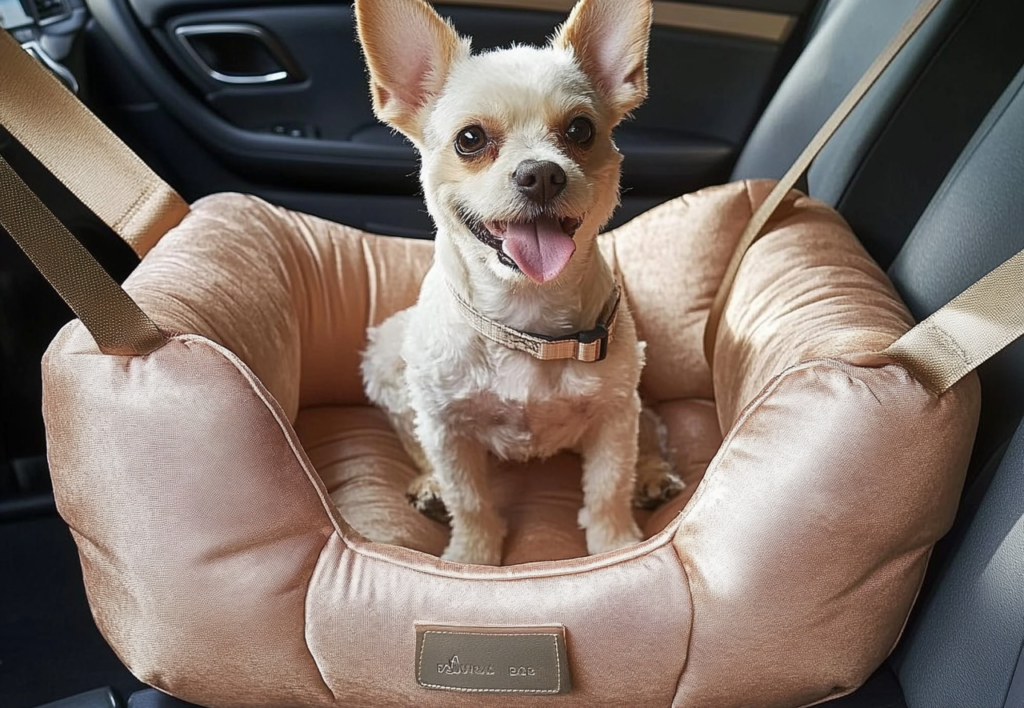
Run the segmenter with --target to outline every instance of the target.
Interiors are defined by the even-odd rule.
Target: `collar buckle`
[[[589,362],[603,361],[607,356],[610,333],[606,325],[599,322],[594,329],[584,332],[580,332],[576,336],[580,345],[575,358],[580,361]]]

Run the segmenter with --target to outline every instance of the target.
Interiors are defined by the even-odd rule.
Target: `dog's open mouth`
[[[556,278],[564,270],[575,251],[576,245],[573,239],[582,222],[581,218],[542,215],[531,221],[483,221],[470,218],[465,220],[473,234],[483,243],[496,250],[500,262],[509,267],[517,269],[536,282],[543,283]]]

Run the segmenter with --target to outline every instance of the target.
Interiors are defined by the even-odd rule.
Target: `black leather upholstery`
[[[960,534],[954,536],[955,547],[935,575],[936,584],[921,598],[918,611],[893,661],[909,708],[932,708],[939,705],[951,708],[1020,708],[1024,694],[1008,695],[1024,642],[1024,426],[1021,426],[991,480],[982,477],[986,488],[976,512]],[[1015,679],[1017,691],[1024,687],[1024,670]]]
[[[916,613],[894,662],[910,708],[1004,706],[1024,640],[1024,426],[1019,427],[1004,456],[999,452],[1024,412],[1024,341],[1018,340],[980,369],[983,386],[983,418],[975,453],[976,462],[991,461],[970,482],[957,526],[936,555],[932,573]],[[916,317],[925,317],[996,266],[1024,248],[1024,74],[1022,70],[985,121],[914,230],[889,272]]]
[[[123,704],[117,695],[111,688],[97,689],[49,703],[38,708],[122,708]]]
[[[1020,42],[1020,28],[1024,26],[1024,4],[1018,0],[978,0],[962,15],[872,143],[837,205],[870,253],[887,268],[965,146],[1024,62],[1024,42]]]
[[[821,704],[822,708],[908,708],[897,677],[891,667],[887,664],[883,664],[857,691],[837,699]]]
[[[833,0],[815,30],[814,34],[782,83],[757,124],[733,171],[733,179],[782,176],[824,122],[918,5],[918,0]],[[868,148],[871,140],[953,24],[973,0],[944,0],[861,104],[819,158],[810,175],[811,194],[832,204],[837,203]]]
[[[147,689],[133,694],[129,697],[128,704],[128,708],[203,708],[170,696],[154,689]]]

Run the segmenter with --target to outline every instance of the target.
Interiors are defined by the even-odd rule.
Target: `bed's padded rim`
[[[980,398],[974,377],[938,398],[900,366],[879,361],[861,367],[835,360],[821,360],[791,368],[771,382],[739,418],[681,517],[674,541],[690,579],[695,611],[690,656],[674,706],[743,707],[756,695],[758,706],[807,705],[856,688],[877,668],[895,645],[922,581],[931,547],[951,526],[970,455]]]
[[[280,408],[244,366],[217,346],[195,336],[176,337],[146,357],[102,356],[80,321],[63,328],[44,359],[44,411],[54,488],[59,511],[72,530],[79,547],[85,584],[98,627],[127,667],[144,682],[195,702],[219,706],[251,705],[253,695],[270,705],[330,705],[333,700],[305,644],[304,607],[307,584],[326,542],[338,529],[311,466],[305,469],[299,445]]]

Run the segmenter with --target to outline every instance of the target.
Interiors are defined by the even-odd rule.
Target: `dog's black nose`
[[[564,190],[567,179],[564,170],[554,162],[548,161],[525,160],[519,164],[512,176],[513,181],[518,191],[537,203],[543,205],[555,198]]]

